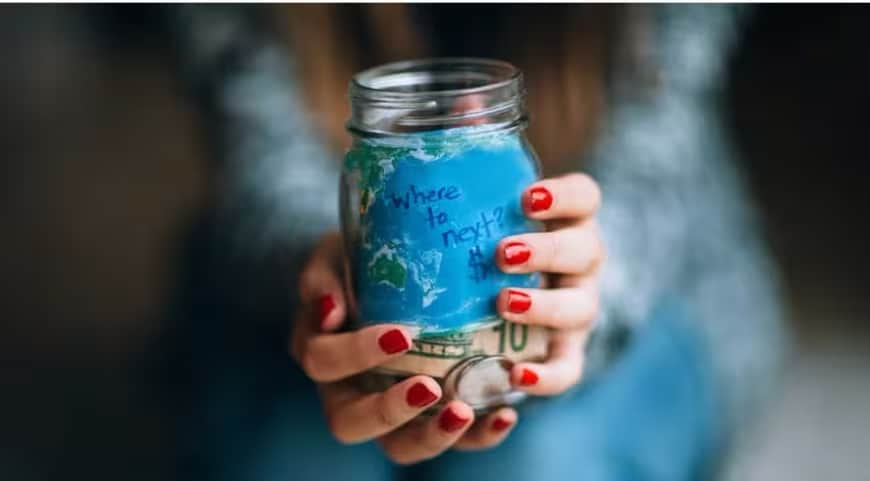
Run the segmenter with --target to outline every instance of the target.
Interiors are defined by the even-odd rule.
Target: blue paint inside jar
[[[486,131],[483,127],[461,127],[438,131],[379,138],[358,138],[347,155],[344,168],[342,214],[353,293],[351,311],[361,324],[398,323],[420,328],[420,336],[440,336],[474,330],[499,321],[494,302],[500,290],[506,287],[533,287],[539,284],[539,274],[504,274],[494,263],[496,245],[505,236],[539,230],[541,225],[526,218],[521,209],[521,194],[538,176],[537,160],[519,130]]]

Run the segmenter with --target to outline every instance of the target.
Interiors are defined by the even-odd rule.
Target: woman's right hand
[[[417,417],[442,397],[442,389],[433,378],[420,375],[408,378],[379,393],[367,393],[358,389],[351,377],[403,354],[412,347],[412,333],[406,326],[391,324],[376,325],[349,332],[336,332],[345,321],[347,306],[343,293],[340,270],[342,256],[340,236],[332,232],[322,239],[300,276],[300,308],[297,312],[291,339],[291,353],[307,375],[317,383],[330,430],[339,441],[348,444],[377,439],[391,461],[402,464],[409,464],[432,458],[452,447],[463,449],[480,449],[494,446],[503,440],[517,419],[517,412],[511,408],[501,408],[475,423],[473,410],[466,403],[456,400],[446,403],[434,417]]]

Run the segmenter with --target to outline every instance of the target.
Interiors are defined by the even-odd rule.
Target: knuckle
[[[598,271],[603,265],[604,257],[600,255],[594,255],[587,263],[586,268],[581,271],[586,273]]]
[[[565,324],[566,314],[566,305],[562,302],[553,302],[549,309],[549,315],[546,316],[548,321],[551,326],[556,327]]]
[[[352,334],[353,337],[352,342],[348,343],[344,355],[348,359],[355,360],[353,364],[358,367],[365,364],[369,364],[368,359],[372,357],[372,353],[374,348],[370,337],[367,337],[368,332],[364,331],[358,331]]]
[[[595,212],[598,211],[603,201],[603,195],[600,187],[597,182],[589,178],[590,188],[590,203],[591,211]]]
[[[588,330],[592,325],[594,321],[598,316],[600,311],[600,299],[598,295],[584,295],[579,311],[578,327],[584,330]]]
[[[584,369],[584,365],[582,357],[581,357],[580,361],[575,365],[572,373],[571,380],[569,387],[576,385],[580,383],[583,377]]]
[[[475,448],[481,450],[485,449],[489,449],[497,446],[503,442],[506,437],[506,433],[493,436],[489,435],[480,440],[478,446]]]
[[[386,436],[378,439],[377,442],[389,461],[397,465],[408,465],[416,463],[419,460],[409,448],[409,443],[404,443],[401,439],[394,436]]]
[[[601,311],[601,297],[598,289],[594,289],[596,290],[589,296],[589,317],[590,321],[591,321],[598,317]]]
[[[333,437],[340,443],[346,445],[352,444],[357,441],[350,437],[347,432],[343,428],[343,424],[338,416],[330,415],[327,419],[329,430]]]
[[[555,396],[560,395],[566,392],[573,384],[569,381],[565,380],[553,385],[546,394],[551,396]]]
[[[551,233],[545,234],[547,240],[544,245],[546,253],[542,262],[542,267],[544,270],[552,272],[556,270],[556,260],[559,256],[560,249],[562,244],[561,239],[562,236],[555,232]]]
[[[483,440],[479,439],[475,439],[472,441],[466,441],[462,440],[458,442],[451,447],[452,450],[464,452],[476,452],[491,448],[499,442],[497,440],[485,439]]]
[[[299,276],[298,285],[298,290],[300,298],[306,298],[308,293],[310,293],[312,289],[316,284],[317,278],[317,273],[316,264],[313,257],[308,260]]]
[[[596,258],[600,263],[605,258],[607,253],[607,249],[604,241],[597,231],[594,236],[594,242]]]
[[[393,463],[397,465],[404,466],[410,465],[415,463],[416,459],[410,456],[403,450],[397,447],[391,446],[384,446],[384,452],[387,458]]]
[[[389,401],[387,397],[382,395],[376,405],[375,413],[377,421],[384,428],[390,429],[401,423],[392,409]]]
[[[582,192],[588,197],[587,203],[588,203],[592,211],[596,211],[600,206],[602,199],[602,193],[599,184],[589,175],[581,173],[571,174],[572,180],[575,184],[577,191]]]
[[[597,244],[597,256],[596,260],[595,267],[599,267],[603,265],[606,261],[608,257],[608,250],[602,238],[598,237]]]
[[[596,234],[583,235],[582,248],[577,250],[580,258],[578,269],[579,272],[587,272],[596,270],[602,265],[604,258],[604,254],[605,248],[603,240]]]
[[[556,384],[552,390],[552,395],[559,395],[565,393],[579,382],[580,375],[578,370],[575,375],[575,371],[576,370],[572,369],[571,373],[568,375],[557,384]]]
[[[309,347],[302,355],[300,365],[303,370],[310,379],[317,381],[325,381],[321,366],[321,364],[318,359],[315,352]]]
[[[422,456],[427,459],[436,456],[444,451],[447,445],[444,441],[438,439],[434,439],[433,436],[424,436],[421,443],[422,450],[425,454]]]
[[[579,384],[583,376],[585,360],[584,356],[581,351],[571,362],[566,374],[566,382],[563,391],[567,390],[576,385]]]

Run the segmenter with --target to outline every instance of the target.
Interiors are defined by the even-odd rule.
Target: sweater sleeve
[[[616,74],[610,115],[589,160],[593,176],[600,182],[604,198],[600,220],[609,255],[602,279],[603,314],[588,348],[592,374],[599,372],[619,353],[619,348],[648,318],[658,302],[674,296],[686,305],[710,355],[718,393],[724,408],[722,422],[727,432],[737,430],[761,405],[776,374],[785,343],[776,274],[760,235],[760,227],[735,164],[736,155],[723,122],[720,100],[728,52],[736,41],[743,12],[729,7],[679,5],[662,7],[652,12],[653,36],[649,56],[659,70],[655,87],[644,86],[623,71]]]

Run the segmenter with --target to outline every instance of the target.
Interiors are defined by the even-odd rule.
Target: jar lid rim
[[[420,96],[437,97],[459,96],[485,92],[503,88],[521,79],[521,71],[509,62],[492,59],[472,57],[436,57],[394,62],[385,64],[365,70],[353,76],[351,81],[350,96],[358,98],[370,98],[374,96],[386,96],[393,99],[400,100],[419,98]],[[481,85],[448,89],[439,89],[416,91],[403,91],[377,86],[377,80],[383,81],[392,77],[441,69],[451,65],[457,66],[456,73],[469,72],[473,68],[489,68],[492,73],[492,81]]]

